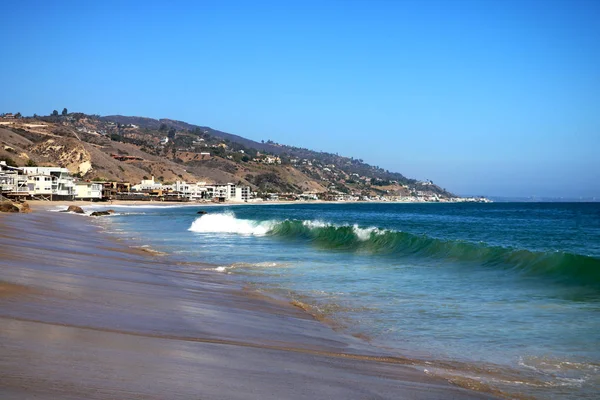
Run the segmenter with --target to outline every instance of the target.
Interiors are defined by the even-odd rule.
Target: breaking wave
[[[202,233],[223,233],[247,235],[263,236],[270,232],[273,227],[276,223],[275,221],[263,221],[261,222],[249,220],[237,219],[233,213],[221,213],[215,214],[211,213],[203,215],[195,220],[188,230],[193,232]]]
[[[600,258],[558,251],[534,251],[523,249],[516,249],[458,240],[443,240],[424,235],[419,235],[374,227],[360,227],[356,225],[336,225],[316,220],[259,221],[238,219],[231,213],[225,214],[206,214],[196,219],[188,230],[195,232],[210,233],[223,233],[262,236],[266,235],[305,241],[321,248],[377,254],[387,254],[396,257],[404,257],[438,259],[452,262],[469,263],[515,271],[526,275],[545,276],[561,281],[600,287]]]

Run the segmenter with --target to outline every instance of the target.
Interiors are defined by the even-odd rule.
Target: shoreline
[[[49,207],[52,205],[60,206],[77,205],[83,207],[89,206],[110,208],[112,206],[176,206],[187,207],[198,206],[202,207],[227,206],[243,206],[270,205],[294,205],[315,204],[322,205],[333,204],[337,205],[352,204],[487,204],[479,202],[441,202],[419,201],[384,201],[380,200],[372,201],[335,201],[313,200],[291,201],[293,200],[272,200],[244,202],[232,202],[232,201],[220,203],[214,202],[195,202],[191,201],[187,202],[175,201],[158,201],[150,200],[146,201],[136,200],[85,201],[86,200],[58,200],[54,201],[34,200],[26,200],[30,205],[45,206]]]
[[[131,247],[101,230],[92,220],[76,218],[68,214],[49,212],[35,203],[33,213],[26,215],[7,215],[0,220],[0,235],[3,239],[0,264],[0,303],[2,307],[0,337],[11,346],[0,350],[8,361],[2,366],[4,398],[17,398],[34,393],[44,398],[115,398],[114,393],[129,393],[148,398],[318,398],[336,396],[343,398],[363,398],[375,395],[384,398],[494,398],[491,393],[465,390],[410,366],[412,360],[390,357],[361,340],[334,331],[301,308],[254,291],[249,291],[221,275],[190,266],[169,264],[168,256],[159,257]],[[101,379],[98,371],[115,370],[131,378],[136,373],[148,376],[141,381]],[[128,349],[133,344],[139,347],[132,356],[136,363],[118,353],[118,349]],[[81,368],[72,379],[67,376],[73,365]],[[192,367],[196,374],[185,373],[183,365]],[[85,389],[98,386],[92,397]],[[164,381],[165,376],[172,376],[174,381]]]

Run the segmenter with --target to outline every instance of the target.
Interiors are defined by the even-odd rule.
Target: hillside
[[[0,158],[10,159],[17,165],[35,164],[64,166],[85,179],[96,180],[119,180],[135,182],[151,176],[163,182],[172,182],[179,180],[218,183],[231,182],[250,186],[260,193],[299,193],[303,192],[341,194],[370,197],[385,196],[436,196],[443,198],[455,196],[430,182],[420,182],[368,164],[362,160],[270,142],[258,142],[225,132],[176,120],[121,116],[100,116],[72,113],[67,115],[30,118],[2,122],[4,128],[0,128]]]

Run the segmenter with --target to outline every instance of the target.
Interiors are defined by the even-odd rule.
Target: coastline
[[[62,204],[48,203],[48,207],[34,203],[34,212],[26,215],[5,215],[0,220],[1,253],[0,266],[0,287],[2,354],[3,398],[21,398],[29,394],[41,398],[306,398],[400,398],[423,399],[446,398],[492,398],[492,394],[465,390],[410,366],[411,359],[394,358],[358,339],[334,331],[298,307],[245,290],[225,277],[192,265],[171,264],[168,257],[160,257],[132,248],[102,232],[92,219],[82,219],[72,215],[44,211]]]
[[[53,201],[35,200],[26,200],[31,206],[40,206],[43,208],[49,208],[52,206],[64,206],[75,205],[83,207],[106,207],[108,210],[112,206],[173,206],[190,207],[195,206],[200,207],[233,206],[278,205],[318,204],[333,204],[337,205],[352,204],[459,204],[463,202],[442,202],[420,201],[384,201],[380,200],[366,201],[362,200],[356,201],[335,201],[313,200],[291,201],[293,200],[271,200],[243,202],[230,201],[221,203],[211,202],[195,202],[163,201],[119,200],[114,200],[98,202],[96,201],[72,200],[57,200]],[[480,205],[486,203],[476,203]]]

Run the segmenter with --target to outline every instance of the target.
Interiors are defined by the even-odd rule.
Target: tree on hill
[[[14,116],[14,118],[18,119],[22,117],[21,113],[19,112],[17,112]]]
[[[53,116],[58,116],[59,115],[57,110],[53,110],[52,115]]]
[[[66,116],[68,113],[68,111],[66,107],[64,109],[63,107],[62,114],[64,116]]]

